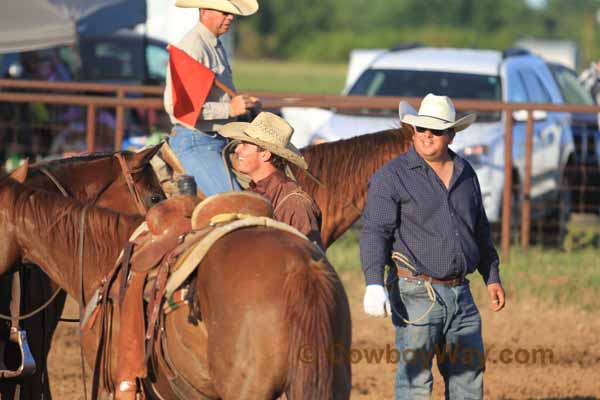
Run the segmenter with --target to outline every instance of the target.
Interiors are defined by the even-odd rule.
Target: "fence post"
[[[524,249],[528,248],[530,243],[531,221],[531,186],[532,164],[533,131],[534,130],[533,111],[528,109],[525,156],[525,173],[523,187],[522,209],[521,222],[521,244]]]
[[[512,109],[508,108],[505,108],[506,121],[505,126],[505,151],[504,155],[505,169],[505,175],[503,195],[501,247],[502,255],[504,260],[509,260],[510,244],[510,229],[512,201],[512,158],[513,136],[513,120]]]
[[[87,152],[92,154],[95,150],[95,136],[96,114],[96,106],[91,103],[87,103],[87,123],[86,127],[87,139]]]
[[[114,145],[115,151],[120,151],[124,136],[124,125],[125,121],[124,112],[124,106],[118,105],[116,108],[116,115],[115,138],[115,143]],[[124,91],[121,89],[117,91],[117,99],[121,99],[124,98]]]

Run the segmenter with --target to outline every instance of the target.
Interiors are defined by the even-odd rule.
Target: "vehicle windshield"
[[[369,69],[363,73],[348,93],[350,95],[383,96],[410,97],[423,97],[429,93],[448,96],[453,99],[466,99],[492,101],[501,101],[502,96],[501,83],[499,76],[494,76],[436,71]],[[500,112],[477,112],[479,121],[500,121]],[[463,115],[473,111],[469,110],[461,110],[456,114]]]
[[[595,103],[593,98],[581,85],[578,80],[577,76],[574,71],[568,69],[562,66],[554,64],[549,64],[549,67],[558,85],[566,103],[568,104],[589,105],[594,105]]]
[[[128,81],[141,83],[145,77],[144,70],[144,50],[142,41],[124,40],[120,40],[113,38],[94,38],[81,48],[81,55],[87,80],[98,81]]]

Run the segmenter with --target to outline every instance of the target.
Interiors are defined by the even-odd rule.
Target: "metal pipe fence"
[[[91,83],[0,80],[0,143],[10,143],[2,151],[1,158],[7,158],[14,149],[30,156],[47,156],[60,150],[57,141],[67,150],[70,139],[80,142],[72,146],[86,152],[120,150],[128,129],[146,133],[156,130],[166,132],[170,131],[170,123],[163,110],[162,87],[96,84]],[[570,207],[578,213],[597,215],[600,207],[600,176],[599,169],[600,137],[597,126],[572,121],[574,154],[562,171],[549,171],[560,176],[559,186],[553,194],[556,205],[555,220],[537,216],[547,214],[547,203],[538,203],[532,189],[538,177],[532,173],[536,162],[544,162],[534,158],[535,128],[534,110],[576,113],[599,113],[600,107],[594,106],[514,103],[454,99],[457,110],[502,112],[504,123],[504,182],[502,188],[500,239],[503,256],[508,257],[509,247],[513,241],[526,248],[533,242],[538,244],[553,238],[560,238],[567,222],[559,218],[566,212],[559,207]],[[264,109],[278,109],[282,107],[315,107],[374,115],[386,110],[397,110],[399,100],[405,100],[418,108],[421,98],[411,98],[321,95],[315,94],[253,92],[249,94],[262,98]],[[523,166],[517,166],[513,160],[514,152],[513,133],[515,124],[513,112],[526,110],[526,134]],[[70,114],[78,115],[70,120],[65,116]]]

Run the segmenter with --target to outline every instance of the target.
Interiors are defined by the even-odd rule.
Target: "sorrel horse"
[[[307,241],[291,234],[267,227],[256,227],[236,231],[220,239],[207,255],[198,270],[194,284],[196,299],[191,301],[199,306],[202,323],[195,327],[188,321],[188,313],[174,312],[165,316],[164,332],[166,347],[173,368],[180,376],[210,399],[272,399],[284,394],[291,400],[348,399],[350,390],[350,365],[347,357],[331,357],[331,351],[348,356],[351,334],[349,305],[342,285],[334,270],[316,247]],[[0,273],[6,272],[16,260],[23,259],[36,263],[71,296],[79,298],[83,287],[83,297],[89,299],[101,280],[111,269],[121,247],[141,221],[140,217],[118,214],[105,209],[85,206],[66,198],[28,188],[11,179],[0,180],[0,239],[3,245],[0,249]],[[171,373],[153,364],[150,398],[178,399],[166,380]],[[97,331],[83,343],[87,361],[93,365],[99,335]],[[80,266],[76,255],[80,238],[79,232],[86,207],[88,211],[84,226],[85,239]],[[83,285],[78,278],[83,272]]]
[[[164,196],[148,161],[156,154],[158,147],[136,153],[126,152],[121,153],[126,165],[121,164],[115,154],[98,154],[39,163],[30,167],[27,179],[27,185],[57,193],[62,192],[84,203],[92,203],[121,212],[134,214],[140,212],[127,183],[127,174],[131,174],[131,181],[146,208],[162,200]],[[11,399],[18,383],[20,387],[20,400],[51,399],[46,363],[52,337],[62,312],[66,294],[60,293],[52,303],[41,313],[22,321],[21,325],[29,334],[29,345],[36,362],[36,371],[34,375],[23,377],[17,380],[6,380],[0,383],[0,398]],[[22,305],[24,311],[29,311],[45,302],[57,288],[38,268],[25,268],[23,281],[28,283],[22,293]],[[10,298],[11,277],[0,277],[0,284],[3,288],[0,301],[0,312],[7,315]]]
[[[325,185],[319,185],[301,171],[295,170],[296,177],[303,189],[315,199],[322,212],[323,222],[321,232],[323,244],[327,248],[358,220],[365,203],[368,179],[375,171],[392,158],[406,151],[409,147],[411,138],[407,130],[393,129],[339,141],[310,146],[301,150],[309,165],[309,171]],[[115,158],[109,155],[67,159],[45,163],[46,168],[52,172],[71,195],[83,202],[93,201],[109,182],[117,181],[97,199],[96,203],[115,210],[127,212],[136,212],[127,187]],[[32,332],[47,332],[40,338],[30,335],[30,343],[38,364],[44,370],[43,381],[40,376],[28,378],[21,393],[22,399],[35,400],[41,398],[42,388],[46,398],[50,398],[45,362],[51,338],[63,308],[64,298],[62,302],[58,301],[43,315],[25,326]],[[147,158],[138,157],[134,167],[139,171],[136,177],[136,185],[145,187],[144,192],[147,205],[161,199],[158,183],[153,183],[154,176]],[[52,292],[45,276],[37,276],[28,283],[43,288],[25,292],[30,297],[24,306],[41,304]],[[28,182],[35,186],[58,192],[54,184],[33,166],[32,177]],[[35,346],[36,340],[41,342]],[[9,304],[7,299],[3,304]],[[3,398],[8,398],[3,392]]]
[[[322,224],[321,233],[322,243],[327,248],[354,224],[361,214],[366,201],[368,181],[375,171],[393,158],[407,151],[413,138],[410,129],[404,127],[354,137],[349,139],[309,146],[300,150],[309,165],[309,171],[324,184],[320,185],[303,172],[296,168],[294,172],[298,182],[307,193],[313,197],[320,208],[322,213]]]

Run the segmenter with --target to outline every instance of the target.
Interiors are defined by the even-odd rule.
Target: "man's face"
[[[200,20],[207,28],[211,32],[217,37],[221,36],[228,31],[234,19],[234,14],[225,13],[221,11],[209,9],[200,9]]]
[[[448,150],[448,145],[452,142],[453,134],[452,130],[441,131],[433,130],[426,128],[418,127],[414,127],[413,143],[416,151],[421,157],[427,161],[440,161],[446,158]]]
[[[260,169],[263,162],[264,155],[264,151],[259,151],[259,149],[256,145],[249,143],[242,142],[236,146],[235,151],[238,158],[237,169],[241,172],[246,174],[251,175],[255,172]]]

